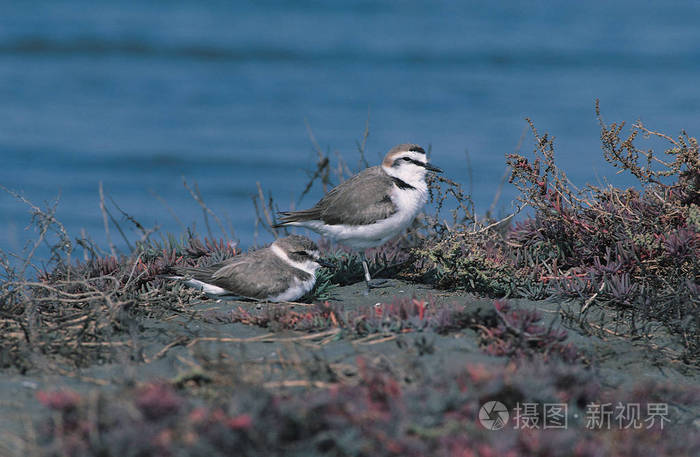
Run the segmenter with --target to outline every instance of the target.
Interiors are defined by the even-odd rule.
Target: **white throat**
[[[417,189],[423,191],[427,190],[427,185],[425,180],[426,170],[425,168],[409,163],[403,164],[397,167],[389,167],[382,165],[382,169],[390,176],[397,178]]]
[[[299,262],[292,260],[283,249],[273,243],[270,247],[273,253],[283,261],[294,268],[299,269],[303,271],[312,275],[315,275],[316,270],[321,267],[319,264],[313,261],[309,261]]]

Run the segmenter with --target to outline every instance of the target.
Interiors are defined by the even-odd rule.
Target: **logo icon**
[[[509,414],[505,405],[498,401],[489,401],[482,405],[479,411],[478,417],[483,427],[489,430],[500,430],[506,425],[509,419]]]

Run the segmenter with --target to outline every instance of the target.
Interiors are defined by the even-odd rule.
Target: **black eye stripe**
[[[397,167],[400,165],[400,161],[402,160],[410,162],[418,166],[425,167],[425,164],[417,160],[407,157],[402,157],[395,160],[392,165],[393,167]]]

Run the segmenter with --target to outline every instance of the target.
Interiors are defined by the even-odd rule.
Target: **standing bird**
[[[424,149],[415,144],[401,144],[391,149],[386,155],[381,165],[368,168],[350,178],[331,190],[312,208],[305,210],[280,213],[280,222],[272,227],[296,226],[307,228],[351,248],[363,250],[370,247],[380,246],[397,235],[410,225],[427,201],[428,191],[425,176],[428,171],[439,172],[443,171],[429,164]],[[369,292],[371,279],[365,255],[363,251],[362,260],[367,288]]]
[[[177,279],[184,279],[187,285],[198,288],[211,295],[230,295],[241,297],[259,299],[276,302],[281,301],[293,301],[301,297],[313,288],[316,280],[315,273],[318,268],[331,265],[319,259],[319,251],[317,245],[306,237],[297,234],[276,240],[268,247],[256,250],[246,254],[241,254],[218,264],[205,267],[177,267],[173,270],[178,274]]]

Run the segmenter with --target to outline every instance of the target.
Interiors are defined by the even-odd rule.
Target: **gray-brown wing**
[[[390,192],[394,184],[390,176],[383,172],[380,167],[376,166],[364,170],[331,190],[311,209],[293,212],[283,213],[282,223],[313,220],[320,220],[329,225],[366,225],[389,217],[398,210],[390,197]]]
[[[294,274],[309,275],[301,271],[290,270],[282,261],[267,249],[263,249],[247,254],[240,255],[218,264],[207,267],[181,269],[181,271],[198,280],[221,287],[235,295],[246,297],[263,299],[272,296],[280,294],[285,291]],[[306,276],[300,279],[308,279]]]
[[[246,297],[261,298],[277,295],[285,291],[295,272],[290,270],[282,261],[268,249],[253,252],[247,255],[242,256],[238,261],[226,262],[212,275],[212,284],[216,285],[232,292]]]

